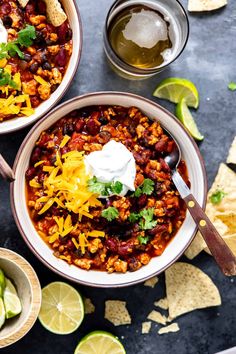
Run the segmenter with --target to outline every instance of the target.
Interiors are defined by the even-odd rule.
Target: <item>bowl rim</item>
[[[33,326],[37,319],[40,310],[42,297],[41,292],[41,288],[39,280],[37,275],[35,271],[28,261],[20,255],[13,251],[6,248],[0,247],[0,259],[6,259],[11,262],[23,272],[29,282],[30,286],[31,296],[31,300],[29,312],[27,317],[21,325],[14,331],[8,335],[6,335],[0,339],[0,348],[3,348],[12,344],[16,342],[26,335],[30,330]]]
[[[53,109],[36,123],[26,136],[21,145],[17,153],[13,166],[13,173],[15,173],[21,153],[33,131],[39,127],[41,123],[50,118],[50,116],[72,102],[78,101],[84,98],[97,96],[110,95],[115,95],[126,96],[127,98],[132,97],[150,104],[161,110],[172,118],[189,137],[199,159],[202,171],[204,188],[203,192],[203,196],[202,208],[205,209],[207,197],[207,180],[206,171],[203,158],[196,143],[187,131],[174,115],[162,106],[145,97],[128,92],[110,91],[98,91],[77,96],[66,101]],[[39,254],[29,241],[25,231],[21,225],[20,219],[17,214],[14,199],[14,180],[10,185],[10,198],[12,213],[19,231],[27,245],[33,253],[44,265],[55,273],[63,277],[68,280],[87,286],[102,288],[123,287],[134,285],[143,282],[152,277],[161,273],[179,259],[192,241],[197,231],[197,224],[195,227],[189,240],[183,249],[170,261],[161,269],[149,275],[137,280],[130,281],[120,284],[98,284],[84,281],[63,273],[50,264],[50,263]]]
[[[83,35],[82,22],[78,4],[77,4],[76,0],[72,0],[73,3],[75,7],[75,13],[74,13],[78,20],[79,27],[80,37],[79,49],[75,65],[70,78],[64,89],[61,93],[62,94],[58,95],[52,105],[43,112],[40,113],[36,119],[32,122],[27,122],[23,125],[18,127],[14,127],[6,131],[1,132],[1,129],[0,132],[0,136],[3,135],[7,135],[25,128],[31,125],[34,125],[34,123],[41,119],[46,114],[50,113],[50,110],[54,108],[57,103],[63,98],[69,89],[73,79],[78,69],[79,64],[81,59],[83,40]],[[49,96],[48,101],[50,98]]]

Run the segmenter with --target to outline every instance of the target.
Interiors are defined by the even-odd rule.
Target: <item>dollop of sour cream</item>
[[[8,33],[6,29],[3,24],[2,20],[0,18],[0,43],[7,43],[8,39]]]
[[[122,143],[112,140],[105,144],[102,150],[92,152],[85,157],[85,163],[87,171],[91,176],[97,177],[98,181],[106,183],[109,182],[114,182],[118,181],[122,183],[123,187],[121,192],[119,195],[123,196],[129,191],[135,191],[134,181],[136,174],[136,169],[135,160],[132,153],[125,147]]]

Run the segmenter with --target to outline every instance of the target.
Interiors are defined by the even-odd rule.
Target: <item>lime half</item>
[[[63,282],[53,282],[43,288],[42,293],[42,303],[39,315],[39,319],[42,325],[48,330],[53,333],[58,334],[69,334],[75,331],[80,325],[84,317],[84,308],[83,301],[81,296],[77,290],[71,286]]]
[[[191,107],[198,108],[199,104],[199,95],[196,86],[190,81],[186,79],[182,78],[167,78],[162,81],[157,87],[153,93],[153,96],[163,99],[169,100],[170,101],[174,103],[179,103],[184,98],[187,105],[187,106]]]
[[[110,333],[103,331],[94,331],[85,336],[79,343],[75,350],[74,354],[126,354],[125,350],[123,346],[119,340],[115,336]]]
[[[3,300],[4,299],[0,298],[0,328],[2,327],[5,322],[5,317],[6,319],[5,313],[5,309],[4,305]]]
[[[204,136],[200,133],[192,115],[186,104],[185,99],[184,99],[179,103],[177,104],[176,109],[176,115],[178,118],[183,124],[192,136],[197,140],[199,140],[199,141],[204,139]]]
[[[3,296],[3,294],[6,284],[4,272],[0,269],[0,298],[4,297]]]
[[[17,315],[21,312],[22,308],[20,300],[17,294],[16,290],[14,286],[10,280],[6,278],[6,286],[3,295],[3,299],[5,307],[6,314],[6,318],[8,319],[13,317]]]

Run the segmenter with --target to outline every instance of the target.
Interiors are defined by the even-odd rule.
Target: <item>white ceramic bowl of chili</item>
[[[31,154],[34,146],[41,132],[47,129],[51,126],[58,120],[74,110],[89,106],[100,105],[119,105],[127,107],[135,106],[145,113],[149,118],[158,120],[165,129],[166,127],[179,143],[183,157],[186,163],[191,184],[191,191],[201,206],[205,207],[207,189],[205,169],[200,152],[196,144],[176,118],[164,108],[143,97],[128,93],[114,92],[98,92],[84,95],[70,100],[60,105],[39,121],[29,133],[26,137],[21,146],[16,157],[13,169],[15,181],[11,183],[11,200],[14,217],[18,227],[25,241],[35,255],[49,268],[62,276],[76,282],[91,286],[104,287],[119,287],[126,286],[142,282],[151,277],[162,272],[180,257],[191,242],[197,230],[195,223],[188,212],[185,221],[175,236],[166,248],[162,255],[157,257],[152,258],[149,264],[134,272],[118,273],[109,274],[105,272],[92,270],[86,271],[57,258],[53,254],[53,250],[44,242],[35,229],[27,208],[27,202],[25,192],[25,172],[28,167]]]

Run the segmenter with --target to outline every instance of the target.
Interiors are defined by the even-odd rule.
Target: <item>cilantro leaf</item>
[[[151,229],[156,226],[157,222],[156,220],[153,220],[154,210],[154,208],[150,208],[148,209],[143,209],[140,213],[141,218],[142,216],[142,220],[140,220],[139,225],[141,229],[146,230]]]
[[[112,207],[108,207],[108,208],[103,210],[102,213],[102,217],[106,218],[109,221],[111,221],[118,218],[119,217],[119,213],[117,209],[118,208]]]
[[[235,91],[236,89],[236,82],[233,82],[233,81],[228,84],[228,89],[232,91]]]
[[[34,39],[36,39],[36,32],[35,27],[31,25],[27,25],[26,27],[18,32],[18,36],[17,43],[18,43],[22,46],[28,47],[32,45]]]
[[[139,187],[135,190],[134,195],[136,197],[137,197],[141,196],[142,192],[142,188],[140,187]]]
[[[138,236],[139,243],[142,245],[146,245],[147,244],[149,240],[149,236],[144,237],[140,236]]]
[[[21,59],[24,59],[24,55],[22,51],[19,49],[18,45],[14,42],[9,42],[7,45],[8,52],[11,57],[13,57],[17,54]]]
[[[8,44],[4,43],[0,43],[0,59],[8,58],[8,47],[7,49]]]
[[[93,178],[88,181],[88,187],[91,192],[96,193],[103,196],[108,196],[111,194],[120,194],[123,188],[123,184],[120,182],[119,181],[106,183],[98,181],[97,177],[94,176]]]
[[[117,181],[116,182],[111,184],[111,189],[114,194],[120,194],[123,188],[123,184],[121,182]]]
[[[10,74],[6,72],[1,68],[0,71],[0,86],[9,85],[11,87],[16,89],[17,88],[17,84],[11,79],[11,75]]]
[[[142,186],[142,190],[143,194],[150,195],[153,193],[154,189],[154,183],[155,185],[154,181],[148,178],[146,179],[144,179]]]
[[[130,213],[129,220],[132,224],[133,223],[139,220],[140,218],[140,214],[138,213]]]
[[[226,193],[220,190],[217,190],[217,191],[213,193],[210,197],[210,200],[212,204],[219,204],[222,200],[226,194]]]
[[[148,178],[146,179],[144,179],[143,183],[136,189],[134,195],[135,197],[139,197],[142,194],[150,195],[153,193],[154,189],[154,186],[155,182]]]

